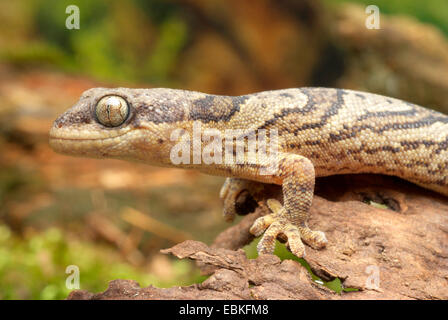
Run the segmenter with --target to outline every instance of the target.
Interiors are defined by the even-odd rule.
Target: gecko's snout
[[[65,154],[92,157],[101,157],[114,156],[122,150],[116,147],[123,141],[119,138],[130,131],[130,127],[125,125],[127,119],[129,119],[131,113],[129,105],[125,98],[109,92],[105,93],[101,92],[94,96],[90,90],[89,95],[83,95],[78,102],[54,121],[49,133],[49,144],[54,151]]]

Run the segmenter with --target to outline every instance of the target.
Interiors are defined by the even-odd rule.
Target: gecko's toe
[[[259,236],[275,221],[275,214],[269,214],[258,218],[253,224],[249,231],[254,235],[258,237]]]
[[[235,210],[235,194],[234,189],[232,186],[232,180],[231,178],[227,178],[222,186],[219,194],[220,198],[223,202],[223,215],[225,220],[229,222],[233,221],[236,213]]]
[[[219,196],[221,200],[225,200],[229,192],[231,183],[231,179],[230,178],[226,178],[226,179],[220,190],[219,195]]]
[[[235,208],[235,204],[233,200],[234,199],[228,199],[228,198],[224,201],[223,208],[223,214],[224,220],[228,222],[232,222],[234,220],[236,213]]]
[[[316,249],[321,249],[325,247],[328,242],[324,233],[320,231],[314,231],[312,230],[307,227],[299,227],[300,232],[302,240],[307,244],[313,248]]]
[[[314,231],[310,229],[305,224],[301,226],[297,226],[287,219],[286,211],[279,201],[270,198],[266,203],[273,213],[261,217],[256,220],[250,229],[250,232],[256,236],[261,235],[264,231],[264,234],[257,247],[259,254],[266,253],[273,253],[275,246],[275,241],[277,238],[284,239],[286,238],[288,247],[293,254],[300,258],[305,257],[305,247],[303,243],[304,242],[315,249],[320,249],[326,246],[327,240],[324,233],[320,231]]]
[[[295,226],[281,218],[275,221],[276,215],[268,215],[258,219],[259,223],[251,228],[251,232],[254,233],[255,229],[261,234],[265,230],[264,234],[258,243],[257,250],[259,254],[273,253],[275,248],[275,241],[279,236],[284,235],[287,239],[287,245],[293,254],[300,258],[305,256],[305,248],[302,242],[299,229]],[[275,219],[267,228],[266,226],[267,222]],[[262,220],[260,219],[268,217],[268,219]]]
[[[257,250],[259,254],[273,254],[275,247],[275,241],[278,235],[278,234],[282,232],[282,226],[281,222],[277,221],[275,221],[267,228],[265,232],[257,246]]]
[[[301,234],[299,230],[296,226],[290,224],[287,229],[284,233],[288,240],[286,245],[294,255],[300,258],[306,257],[305,256],[305,248],[303,243],[301,239]]]

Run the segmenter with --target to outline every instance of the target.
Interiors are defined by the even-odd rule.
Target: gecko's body
[[[235,97],[210,95],[197,92],[167,89],[113,89],[97,88],[85,91],[78,103],[56,120],[50,134],[50,143],[55,150],[72,155],[142,161],[152,165],[194,168],[206,173],[230,177],[222,188],[221,195],[225,202],[224,211],[231,216],[236,196],[247,187],[246,180],[283,185],[284,207],[274,201],[267,202],[274,213],[257,219],[250,231],[257,235],[264,234],[258,248],[260,252],[272,252],[277,235],[282,234],[287,237],[290,249],[298,256],[303,256],[304,250],[301,239],[316,248],[324,247],[326,241],[324,233],[310,230],[306,224],[313,195],[315,177],[349,173],[377,173],[397,176],[424,187],[448,196],[448,116],[403,101],[374,94],[347,90],[319,88],[307,88],[270,91]],[[194,140],[193,126],[200,123],[202,131],[212,129],[223,134],[227,130],[241,129],[242,135],[275,129],[278,134],[277,170],[268,174],[260,174],[268,162],[261,158],[256,163],[250,162],[246,156],[241,163],[228,163],[223,159],[222,163],[173,163],[172,150],[186,137],[172,132],[180,128]],[[201,151],[210,142],[202,138]]]

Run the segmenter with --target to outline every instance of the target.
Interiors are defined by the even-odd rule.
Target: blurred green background
[[[222,179],[174,169],[162,169],[110,160],[71,158],[55,154],[48,146],[48,130],[56,116],[75,103],[82,91],[95,86],[168,87],[195,90],[218,94],[238,95],[263,90],[307,86],[339,87],[374,92],[399,98],[448,113],[448,2],[444,0],[325,1],[305,0],[132,0],[127,1],[85,0],[0,1],[0,227],[0,299],[64,299],[70,290],[65,287],[67,265],[79,266],[81,288],[94,292],[106,290],[108,281],[119,278],[136,280],[143,286],[153,285],[163,287],[196,283],[203,280],[194,264],[161,255],[158,251],[186,239],[196,239],[209,243],[227,226],[221,219],[221,205],[218,194]],[[365,7],[372,4],[378,5],[381,13],[379,30],[367,29]],[[80,10],[80,30],[70,30],[65,27],[67,5],[77,5]],[[284,258],[292,257],[280,246],[278,254]],[[247,250],[249,257],[255,256],[253,243]],[[154,227],[162,224],[166,233]],[[340,290],[336,282],[331,287]]]

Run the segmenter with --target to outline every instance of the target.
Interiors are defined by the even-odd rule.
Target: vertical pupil
[[[103,124],[107,126],[118,126],[125,121],[129,111],[129,107],[128,107],[126,102],[121,98],[117,97],[105,97],[100,103],[97,108],[97,112],[98,120]]]

